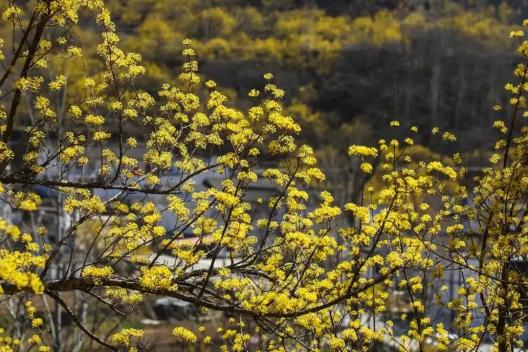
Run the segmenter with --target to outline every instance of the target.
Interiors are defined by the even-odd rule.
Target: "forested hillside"
[[[528,6],[526,1],[500,1],[397,0],[319,1],[269,0],[253,1],[231,0],[110,0],[108,6],[121,35],[124,48],[142,54],[147,70],[146,91],[156,92],[160,81],[177,83],[177,70],[181,63],[182,39],[189,37],[195,43],[202,74],[215,80],[243,105],[248,91],[257,84],[263,73],[272,70],[287,94],[286,99],[290,111],[302,123],[303,137],[315,146],[343,146],[343,139],[349,139],[353,130],[366,141],[378,139],[390,119],[397,117],[410,126],[415,124],[427,131],[432,125],[451,130],[472,140],[463,147],[471,151],[493,140],[485,126],[494,120],[492,106],[499,102],[500,92],[512,67],[514,58],[503,39],[518,22]],[[94,61],[83,65],[97,64],[94,43],[97,39],[97,28],[87,22],[81,33],[76,33],[85,52],[93,51]],[[80,65],[71,65],[70,76],[81,75]],[[419,142],[429,144],[429,137],[425,134]]]
[[[435,125],[462,133],[474,142],[469,149],[491,140],[489,135],[475,126],[487,126],[493,119],[491,107],[499,101],[500,87],[506,82],[514,57],[505,54],[503,37],[509,32],[511,23],[518,23],[525,6],[525,2],[477,1],[225,1],[203,0],[179,1],[136,0],[128,1],[113,0],[110,5],[116,20],[126,32],[124,38],[127,48],[143,54],[152,83],[160,79],[175,80],[182,40],[186,36],[195,40],[199,58],[204,74],[216,80],[240,99],[244,99],[263,73],[272,69],[287,92],[291,111],[303,122],[304,137],[316,144],[341,143],[334,133],[342,129],[349,139],[351,129],[360,129],[363,136],[375,135],[393,117],[426,128]],[[328,139],[330,130],[334,138]]]
[[[195,45],[202,75],[215,81],[229,93],[233,104],[242,107],[250,104],[248,92],[259,83],[263,73],[271,71],[286,92],[286,108],[302,126],[301,138],[316,148],[329,179],[328,186],[343,197],[342,201],[357,196],[351,189],[357,188],[358,165],[352,164],[346,154],[346,146],[352,143],[374,143],[387,133],[388,121],[397,118],[406,126],[417,125],[422,132],[416,142],[427,148],[418,147],[417,153],[427,156],[434,153],[448,154],[455,150],[463,150],[469,163],[477,166],[487,161],[489,155],[481,150],[494,144],[495,136],[488,127],[496,118],[493,106],[501,102],[502,87],[507,81],[515,61],[514,49],[515,41],[508,42],[503,39],[518,24],[528,8],[528,1],[370,0],[338,1],[228,0],[110,0],[108,5],[122,38],[122,45],[127,49],[141,54],[147,70],[141,88],[153,93],[158,90],[160,81],[178,84],[178,70],[182,63],[182,39],[190,37]],[[464,143],[455,142],[448,147],[430,136],[433,125],[454,132]],[[97,40],[96,28],[88,24],[78,36],[86,55],[94,46],[90,44]],[[79,66],[71,65],[71,75],[82,74]]]

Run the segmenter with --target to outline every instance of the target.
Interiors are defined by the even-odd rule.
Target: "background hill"
[[[111,0],[110,5],[119,28],[124,28],[125,46],[142,54],[147,63],[149,80],[145,88],[156,91],[156,80],[175,81],[180,62],[181,40],[187,36],[195,40],[203,73],[231,91],[233,98],[243,101],[250,89],[261,84],[261,74],[271,70],[286,91],[292,113],[303,122],[305,138],[318,145],[341,144],[341,139],[350,139],[350,129],[360,129],[363,137],[376,136],[389,119],[398,118],[405,124],[415,124],[427,130],[434,125],[457,132],[470,141],[465,144],[469,151],[490,141],[489,126],[494,119],[491,107],[501,99],[502,91],[496,88],[506,83],[514,61],[504,41],[513,24],[518,23],[527,7],[526,1],[424,1],[420,0],[294,1],[142,0]]]

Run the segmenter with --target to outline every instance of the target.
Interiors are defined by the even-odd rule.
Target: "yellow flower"
[[[140,267],[141,274],[139,282],[143,287],[154,291],[166,289],[174,292],[177,288],[176,284],[172,284],[173,274],[169,269],[169,268],[163,265],[156,265],[150,268],[146,267]]]
[[[129,328],[125,328],[120,331],[121,332],[116,333],[111,336],[111,340],[119,345],[123,345],[128,347],[130,344],[130,338],[132,337],[136,337],[140,338],[144,335],[144,331],[142,330]]]
[[[114,272],[112,268],[108,266],[98,267],[92,266],[88,266],[83,269],[82,274],[83,277],[87,277],[96,279],[96,281],[101,279],[110,277]]]
[[[329,337],[328,338],[328,345],[331,351],[344,351],[346,346],[346,345],[344,340],[333,335]]]
[[[356,145],[351,145],[348,150],[348,154],[351,156],[374,157],[375,157],[379,154],[376,148]]]
[[[183,341],[187,343],[194,343],[198,340],[197,339],[196,335],[191,331],[183,327],[180,326],[173,329],[172,334]]]
[[[33,319],[32,319],[31,323],[33,328],[38,328],[42,326],[43,322],[44,321],[40,318],[35,318]]]
[[[524,36],[524,32],[522,30],[518,30],[516,31],[512,31],[509,33],[509,37],[512,38],[520,38]]]
[[[55,80],[49,83],[49,86],[50,90],[54,91],[58,91],[59,90],[64,86],[66,85],[67,81],[65,76],[63,75],[58,75]]]
[[[364,162],[365,163],[361,163],[360,167],[363,173],[368,174],[372,173],[373,169],[372,165],[370,163]]]

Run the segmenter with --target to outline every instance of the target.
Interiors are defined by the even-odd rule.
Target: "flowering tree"
[[[61,327],[56,318],[45,319],[32,302],[32,297],[43,295],[55,302],[57,309],[65,312],[81,332],[110,350],[135,349],[130,338],[143,336],[140,330],[124,329],[105,340],[89,329],[83,308],[73,307],[63,298],[69,292],[88,296],[107,305],[112,313],[128,316],[144,294],[174,297],[205,308],[227,311],[253,321],[278,339],[269,341],[270,346],[292,339],[306,344],[290,325],[300,316],[305,317],[297,323],[311,330],[310,317],[370,288],[390,273],[367,280],[362,273],[373,263],[358,249],[353,255],[354,259],[328,271],[329,259],[340,250],[332,236],[332,220],[341,213],[328,193],[322,192],[318,200],[310,202],[308,191],[324,179],[310,148],[294,142],[300,127],[284,113],[280,101],[284,94],[267,73],[264,91],[249,91],[256,104],[244,112],[228,106],[227,97],[217,90],[213,81],[201,82],[193,49],[185,42],[183,67],[178,86],[162,85],[156,96],[137,89],[135,83],[145,71],[137,54],[120,51],[115,27],[102,1],[39,1],[29,9],[10,1],[2,17],[13,39],[12,46],[6,39],[3,53],[1,175],[3,200],[8,207],[2,222],[1,287],[9,306],[18,307],[8,326],[16,327],[11,337],[1,340],[6,349],[47,349],[48,341],[56,349],[61,349]],[[80,22],[93,18],[101,26],[101,40],[95,51],[101,60],[90,63],[75,35]],[[62,222],[56,235],[32,216],[42,206],[42,191],[55,191]],[[274,184],[276,192],[264,202],[266,216],[257,216],[246,195],[249,188],[260,176]],[[247,343],[248,336],[240,321],[240,330],[231,330],[228,343],[239,349]],[[196,180],[206,173],[218,177],[218,186],[200,190]],[[173,333],[190,342],[197,340],[194,334],[180,327]],[[262,156],[273,159],[275,167],[262,170]],[[215,264],[221,252],[227,253],[228,263],[221,267]],[[170,229],[160,224],[168,213],[173,219]],[[116,304],[129,304],[133,309],[122,313]],[[191,243],[180,240],[189,232],[196,240]],[[205,267],[196,268],[205,257],[212,258]],[[167,252],[173,260],[169,264],[162,259]],[[67,73],[75,72],[74,82]],[[82,66],[81,74],[73,70]]]
[[[0,127],[0,175],[3,215],[0,224],[0,287],[4,317],[0,351],[90,350],[95,345],[114,351],[149,350],[142,330],[120,324],[118,330],[97,326],[86,301],[104,305],[106,315],[132,322],[140,302],[150,296],[172,297],[209,310],[223,311],[235,317],[214,336],[179,325],[173,329],[174,340],[187,344],[221,344],[224,350],[367,350],[382,342],[407,350],[423,350],[431,343],[438,349],[475,350],[489,335],[503,352],[520,342],[524,313],[521,293],[527,279],[514,263],[525,255],[526,229],[526,130],[517,131],[524,103],[526,65],[515,69],[520,82],[506,86],[512,93],[512,116],[508,124],[498,121],[495,125],[507,136],[498,142],[491,162],[502,160],[502,167],[487,167],[471,193],[462,182],[466,171],[458,154],[450,160],[421,158],[411,140],[393,120],[394,137],[375,148],[352,145],[348,153],[358,159],[365,180],[359,203],[348,203],[343,210],[333,204],[331,193],[317,191],[325,178],[310,147],[295,142],[300,126],[285,113],[281,101],[285,93],[274,83],[272,74],[265,74],[265,88],[248,92],[254,103],[245,111],[232,107],[213,81],[202,82],[190,41],[184,41],[184,61],[177,85],[162,84],[156,93],[136,88],[145,71],[139,55],[121,50],[114,23],[102,0],[41,0],[28,4],[9,1],[3,7]],[[382,319],[393,291],[402,289],[409,300],[407,313],[400,317],[409,324],[404,333],[397,332],[391,319]],[[472,273],[449,299],[440,294],[446,285],[445,268]],[[79,32],[92,19],[99,25],[101,41],[96,48],[82,48]],[[56,200],[57,228],[48,227],[41,216],[47,198]],[[267,199],[251,200],[251,187],[265,179],[273,190]],[[451,326],[445,326],[430,315],[443,305],[455,315]],[[66,338],[61,311],[72,323],[76,339]],[[354,220],[342,226],[342,213]],[[204,188],[201,183],[206,177],[215,179]],[[448,141],[456,138],[447,131],[442,136]],[[523,41],[519,51],[526,56],[527,46]]]

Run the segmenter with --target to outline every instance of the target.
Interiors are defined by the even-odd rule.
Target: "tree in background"
[[[0,175],[3,215],[0,224],[1,349],[5,351],[95,350],[138,351],[155,349],[158,342],[149,337],[140,324],[142,303],[152,296],[176,298],[207,311],[224,311],[230,318],[213,332],[187,325],[172,326],[172,348],[195,349],[299,351],[312,350],[377,350],[382,344],[403,350],[443,350],[472,351],[491,340],[501,352],[520,346],[526,312],[523,293],[528,282],[522,263],[526,262],[527,211],[526,114],[526,64],[519,64],[514,71],[518,81],[505,86],[511,94],[510,108],[494,107],[498,114],[512,113],[507,121],[497,120],[493,125],[505,136],[496,143],[490,166],[479,171],[474,187],[466,185],[469,170],[458,153],[448,158],[416,145],[413,138],[421,133],[418,127],[404,128],[395,120],[390,122],[391,136],[376,147],[353,145],[349,148],[359,185],[356,199],[341,208],[335,205],[331,193],[321,189],[326,175],[318,168],[313,149],[296,141],[301,128],[282,105],[284,92],[267,73],[263,89],[247,91],[251,105],[244,109],[235,108],[212,80],[202,80],[191,42],[183,39],[183,65],[176,81],[145,89],[141,81],[146,71],[140,55],[122,50],[115,25],[105,4],[98,0],[41,0],[31,3],[9,1],[2,10],[2,42]],[[208,11],[197,31],[231,31],[232,21],[219,11]],[[94,20],[99,44],[83,50],[81,27]],[[47,198],[56,199],[57,227],[47,226],[40,216]],[[265,199],[252,199],[251,190],[264,180],[273,193]],[[528,58],[528,45],[521,30],[510,34],[520,40],[519,53]],[[395,320],[391,301],[397,292],[405,297]],[[450,143],[457,139],[452,133],[434,128],[431,133]],[[309,117],[311,113],[300,105],[291,107]],[[442,309],[451,313],[449,321],[438,317]],[[454,285],[449,272],[456,272],[460,282]]]

